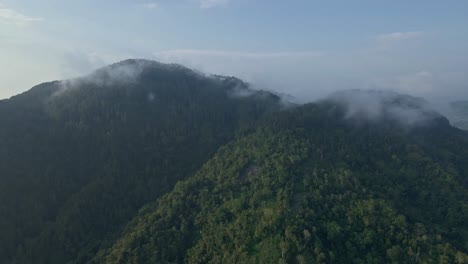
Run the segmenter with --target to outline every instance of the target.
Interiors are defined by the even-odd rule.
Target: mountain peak
[[[164,63],[152,60],[144,59],[136,59],[132,58],[130,59],[126,59],[116,63],[103,67],[104,68],[128,67],[141,67],[156,68],[177,69],[184,69],[188,70],[190,69],[182,65],[173,63]]]
[[[179,64],[167,64],[155,61],[143,59],[128,59],[104,67],[97,70],[88,77],[95,78],[113,79],[119,81],[134,81],[140,77],[141,75],[146,73],[151,74],[159,73],[160,74],[164,74],[169,72],[180,71],[185,73],[196,74],[193,70]]]

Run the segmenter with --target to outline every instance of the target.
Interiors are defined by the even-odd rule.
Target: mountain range
[[[268,91],[255,90],[238,78],[203,74],[180,65],[143,60],[127,60],[100,69],[90,75],[74,79],[41,84],[24,93],[0,102],[0,263],[343,263],[468,263],[468,132],[452,127],[446,117],[432,110],[423,99],[389,92],[356,90],[339,92],[315,103],[296,104]]]

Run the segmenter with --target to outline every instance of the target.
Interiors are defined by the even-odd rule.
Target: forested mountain
[[[218,76],[208,77],[178,65],[166,65],[148,61],[128,60],[102,69],[84,78],[40,85],[21,95],[0,102],[0,263],[468,263],[468,133],[452,127],[446,118],[428,108],[423,100],[403,95],[380,92],[347,91],[335,94],[323,101],[299,106],[285,106],[279,97],[267,92],[251,90],[247,84],[235,78]]]
[[[128,60],[99,70],[92,75],[74,80],[42,84],[25,93],[0,102],[0,263],[65,263],[72,260],[79,263],[91,258],[104,240],[128,221],[141,206],[170,190],[177,181],[194,173],[222,145],[233,139],[236,134],[247,133],[262,115],[282,108],[279,98],[269,93],[249,90],[248,85],[235,78],[219,77],[207,77],[178,65],[167,65],[141,60]]]
[[[468,139],[467,134],[449,126],[446,119],[438,115],[409,127],[404,123],[389,116],[380,120],[356,122],[362,115],[345,118],[351,109],[339,105],[334,101],[312,104],[283,112],[260,126],[256,132],[225,146],[194,176],[177,184],[173,191],[141,210],[122,233],[121,237],[109,248],[99,253],[93,263],[365,263],[467,263],[467,203]],[[408,96],[384,101],[388,103],[407,101]],[[417,109],[404,102],[405,109]]]

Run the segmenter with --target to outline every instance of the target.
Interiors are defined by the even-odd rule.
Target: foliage
[[[446,149],[443,145],[447,143],[437,135],[423,139],[420,131],[383,128],[384,124],[360,127],[331,120],[320,105],[309,105],[277,116],[254,134],[224,147],[194,176],[177,184],[174,190],[143,210],[127,227],[114,245],[103,251],[94,259],[96,263],[465,263],[467,259],[466,251],[467,193],[464,185],[466,168],[456,164],[458,158],[466,160],[466,149]],[[454,132],[453,136],[466,144],[466,135]],[[445,152],[440,156],[434,149]],[[447,159],[448,152],[453,156]]]
[[[104,69],[94,75],[71,82],[56,82],[43,84],[24,94],[0,102],[0,142],[0,262],[4,263],[8,260],[20,263],[65,263],[69,261],[80,263],[92,257],[103,243],[133,216],[145,204],[171,189],[178,180],[193,174],[222,145],[230,141],[238,134],[246,133],[264,114],[280,109],[279,97],[261,92],[251,92],[249,96],[234,96],[232,89],[249,89],[235,79],[215,79],[202,76],[184,68],[144,61],[144,67],[136,82],[116,82],[102,81],[107,76],[94,76],[110,70]],[[111,67],[124,67],[128,71],[135,68],[138,61],[128,61]]]
[[[445,118],[438,116],[424,123],[405,125],[384,114],[379,120],[362,120],[349,117],[344,106],[332,100],[284,109],[279,97],[267,92],[250,90],[246,84],[235,78],[218,76],[206,77],[181,66],[131,60],[102,69],[87,77],[71,81],[42,84],[21,95],[0,102],[0,263],[467,263],[468,242],[468,180],[468,134],[450,126]],[[406,100],[395,100],[404,106]]]

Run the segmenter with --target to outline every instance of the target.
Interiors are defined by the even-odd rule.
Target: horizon
[[[0,66],[3,73],[0,77],[0,98],[9,98],[43,82],[68,79],[85,75],[101,67],[131,58],[147,59],[164,63],[176,63],[204,73],[234,76],[251,83],[255,88],[288,94],[306,101],[312,101],[339,90],[357,89],[368,90],[389,90],[433,100],[449,101],[457,99],[468,99],[468,58],[467,2],[462,0],[438,1],[395,1],[383,4],[367,0],[356,4],[339,1],[326,2],[297,0],[286,3],[278,1],[216,0],[102,1],[95,3],[88,0],[77,3],[65,3],[58,0],[49,0],[39,3],[29,0],[2,0],[0,4],[0,59]]]

